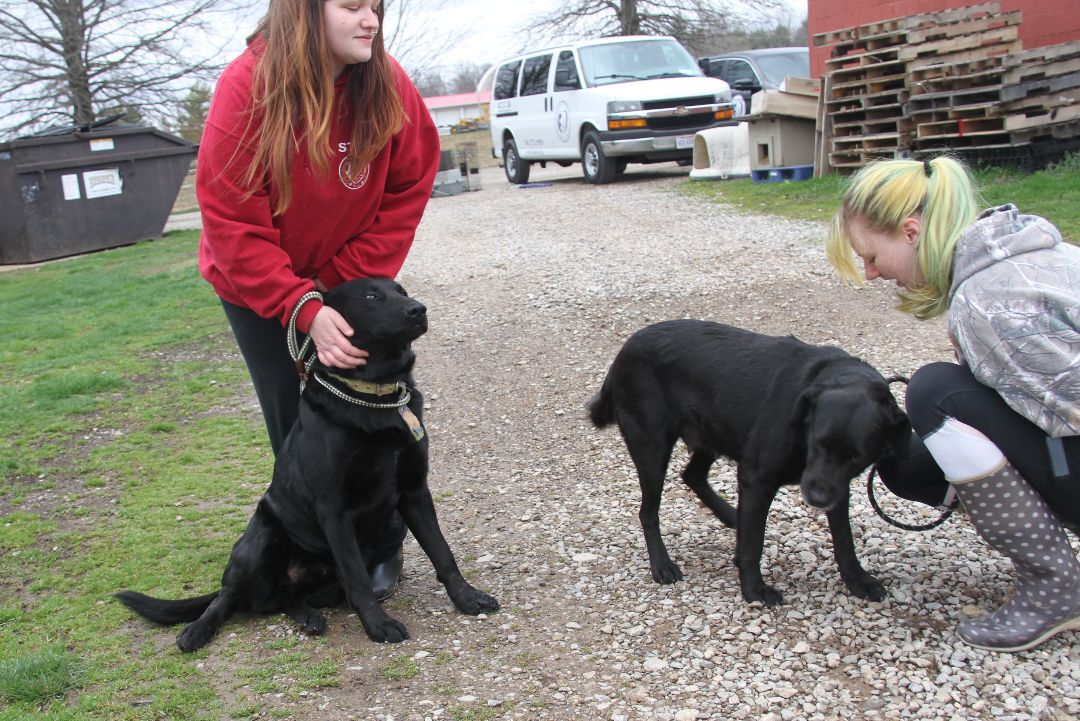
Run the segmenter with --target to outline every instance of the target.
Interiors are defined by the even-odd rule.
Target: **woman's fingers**
[[[349,343],[347,339],[343,339],[345,344],[322,347],[317,346],[319,358],[323,364],[331,367],[348,368],[357,367],[366,363],[367,352],[356,348]]]
[[[367,352],[354,346],[348,338],[354,332],[345,319],[336,311],[325,305],[315,316],[309,329],[309,333],[316,347],[320,362],[330,367],[351,368],[366,363]]]

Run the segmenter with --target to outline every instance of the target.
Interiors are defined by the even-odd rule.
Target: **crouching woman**
[[[932,363],[914,372],[907,390],[907,409],[914,431],[908,451],[887,458],[878,468],[883,481],[896,495],[932,505],[944,504],[955,493],[982,539],[1014,562],[1015,593],[993,613],[959,622],[958,636],[971,646],[998,651],[1021,651],[1038,645],[1059,632],[1080,628],[1080,566],[1062,526],[1080,529],[1080,248],[1064,243],[1058,230],[1048,221],[1006,205],[980,212],[976,192],[965,166],[948,156],[926,161],[900,160],[871,163],[854,176],[831,225],[826,245],[829,260],[842,276],[855,280],[880,278],[897,282],[900,309],[922,320],[947,314],[947,329],[959,363]]]

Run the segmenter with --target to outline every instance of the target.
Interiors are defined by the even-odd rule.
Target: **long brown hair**
[[[323,0],[270,0],[268,11],[247,41],[263,40],[254,75],[252,120],[254,154],[244,180],[252,192],[266,179],[278,191],[272,214],[282,215],[291,201],[291,170],[293,155],[302,148],[318,173],[326,173],[332,151],[329,136],[334,119],[334,79],[331,74],[332,58],[323,34]],[[374,36],[370,61],[351,66],[343,96],[345,105],[339,112],[352,112],[354,118],[347,159],[354,181],[407,120],[394,80],[392,66],[380,32]],[[381,27],[384,11],[381,1],[375,8]]]

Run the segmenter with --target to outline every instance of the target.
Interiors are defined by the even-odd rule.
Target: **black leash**
[[[959,504],[958,499],[954,499],[952,503],[946,507],[939,518],[926,524],[907,524],[896,520],[887,515],[879,505],[875,496],[873,485],[874,478],[878,475],[876,464],[870,468],[867,479],[867,495],[871,506],[880,517],[892,526],[909,531],[928,531],[942,525],[954,512]],[[886,379],[887,383],[901,382],[906,385],[909,381],[906,377],[898,375]]]

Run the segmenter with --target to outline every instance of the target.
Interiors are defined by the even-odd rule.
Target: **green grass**
[[[1080,154],[1075,152],[1053,168],[1030,174],[1014,170],[987,167],[974,169],[975,181],[989,207],[1011,202],[1017,205],[1022,212],[1046,217],[1060,229],[1064,238],[1075,244],[1080,243]],[[811,180],[770,184],[758,184],[746,179],[727,181],[688,181],[681,187],[689,195],[732,205],[747,211],[762,212],[799,220],[828,221],[837,209],[848,178],[837,174]]]
[[[500,715],[499,709],[487,706],[469,706],[457,705],[449,708],[449,716],[455,721],[488,721]]]
[[[82,675],[81,660],[61,648],[46,648],[39,651],[0,663],[0,698],[9,703],[18,702],[29,704],[41,704],[62,696],[66,693],[79,687]]]
[[[987,168],[978,170],[976,175],[977,181],[987,204],[992,206],[1011,202],[1017,205],[1022,212],[1043,216],[1052,222],[1061,230],[1063,237],[1075,244],[1080,244],[1080,152],[1068,156],[1058,165],[1045,171],[1029,174],[1025,174],[1018,171]]]
[[[240,361],[222,358],[235,348],[218,300],[196,271],[197,232],[185,232],[154,242],[0,274],[0,401],[0,660],[1,720],[14,719],[220,719],[246,709],[227,709],[212,681],[197,666],[205,654],[183,655],[167,644],[177,629],[155,629],[136,621],[110,595],[124,587],[174,597],[207,592],[217,586],[224,563],[268,477],[272,461],[258,417],[221,409],[247,390],[247,374]],[[299,688],[337,684],[337,665],[289,649],[294,656],[273,663],[291,669]]]
[[[393,680],[408,679],[416,677],[419,673],[419,666],[413,659],[407,656],[398,656],[393,659],[387,664],[381,668],[380,673],[384,678]]]
[[[339,663],[342,659],[336,653],[330,658],[314,661],[310,651],[290,650],[275,654],[265,661],[246,663],[235,674],[257,695],[284,694],[294,701],[301,692],[340,686]]]

